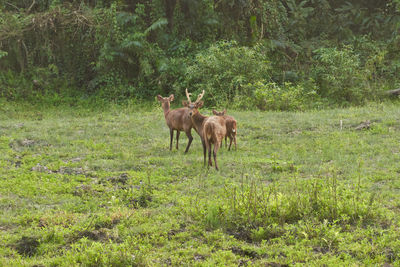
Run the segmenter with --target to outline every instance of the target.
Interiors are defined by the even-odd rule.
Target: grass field
[[[296,113],[276,112],[227,111],[238,120],[238,150],[233,152],[223,148],[218,153],[220,171],[204,168],[199,136],[192,130],[194,139],[188,154],[183,154],[188,139],[181,133],[179,150],[169,151],[169,133],[160,107],[137,109],[133,106],[111,107],[98,111],[82,108],[40,108],[27,105],[0,102],[0,266],[124,266],[128,265],[149,266],[211,266],[226,265],[230,266],[343,265],[348,266],[371,265],[400,266],[400,234],[399,229],[400,195],[400,109],[398,104],[371,104],[365,107]],[[371,129],[357,131],[353,128],[366,119],[371,121]],[[211,115],[210,110],[202,109],[202,114]]]

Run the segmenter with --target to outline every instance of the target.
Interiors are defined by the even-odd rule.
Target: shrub
[[[343,49],[331,48],[320,48],[314,51],[315,55],[314,58],[314,67],[311,74],[318,86],[318,93],[323,97],[327,98],[332,102],[338,104],[345,105],[349,103],[362,103],[368,95],[367,77],[367,73],[362,69],[359,56],[355,53],[351,47],[344,47]]]
[[[248,89],[254,92],[254,98],[253,98],[256,107],[262,110],[303,110],[308,107],[314,102],[317,97],[316,93],[316,89],[314,84],[312,81],[308,84],[303,85],[301,84],[295,85],[289,82],[286,82],[281,86],[276,83],[272,82],[266,83],[258,82],[254,84],[246,85],[252,89]]]
[[[250,96],[248,91],[243,87],[250,83],[255,83],[259,81],[267,81],[270,77],[270,65],[267,57],[263,50],[258,46],[252,48],[239,46],[234,42],[220,42],[197,54],[194,62],[187,70],[184,85],[189,88],[191,92],[197,93],[204,89],[206,92],[204,99],[208,105],[225,105],[232,101],[236,96],[241,95]]]
[[[366,36],[361,37],[354,37],[353,42],[354,49],[360,56],[361,61],[367,73],[369,80],[374,83],[378,83],[383,84],[394,81],[398,80],[398,74],[400,58],[399,55],[398,46],[393,42],[386,42],[374,40]]]
[[[2,72],[0,72],[0,86],[1,84],[0,96],[10,100],[24,99],[29,100],[37,99],[38,96],[46,96],[51,98],[56,95],[67,95],[71,93],[68,84],[67,80],[62,77],[58,74],[58,68],[54,65],[51,64],[46,67],[42,67],[32,68],[28,73],[17,73],[10,70]]]

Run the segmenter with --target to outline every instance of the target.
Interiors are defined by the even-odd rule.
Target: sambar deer
[[[173,131],[176,130],[176,149],[178,149],[180,131],[184,131],[189,139],[187,146],[184,153],[187,153],[192,142],[193,138],[191,134],[191,130],[193,126],[192,121],[189,115],[189,109],[185,107],[172,110],[170,108],[170,104],[174,99],[174,95],[172,94],[168,97],[162,97],[161,95],[157,95],[157,99],[162,103],[162,107],[164,112],[166,123],[170,130],[170,150],[172,150],[173,136]]]
[[[221,116],[224,117],[226,124],[226,130],[227,130],[225,138],[225,148],[227,145],[227,137],[229,137],[230,141],[230,142],[228,150],[229,152],[233,141],[235,146],[235,150],[237,150],[236,140],[237,130],[237,121],[232,116],[226,115],[226,109],[225,109],[221,112],[219,112],[215,110],[213,110],[213,114],[217,116]]]
[[[185,104],[190,110],[189,114],[191,117],[193,125],[200,136],[202,141],[204,158],[204,166],[206,163],[206,154],[208,149],[208,166],[212,166],[211,153],[211,147],[214,143],[213,156],[216,170],[219,170],[217,162],[217,151],[221,145],[222,141],[226,134],[225,118],[218,116],[212,116],[208,117],[201,114],[198,110],[203,104],[203,101],[200,101],[204,94],[204,90],[198,97],[194,103],[191,102],[190,95],[186,88],[186,95],[188,100]]]

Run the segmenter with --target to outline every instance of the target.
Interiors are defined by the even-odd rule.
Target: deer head
[[[157,95],[157,100],[162,103],[162,107],[164,111],[165,116],[169,111],[170,109],[170,101],[171,103],[174,99],[174,95],[172,94],[168,97],[162,97],[161,95]]]
[[[224,111],[219,112],[215,110],[212,111],[214,115],[219,116],[225,116],[226,114],[226,109],[222,110]]]
[[[174,95],[172,94],[168,97],[162,97],[161,95],[157,95],[157,100],[162,103],[171,102],[174,100]]]
[[[187,89],[185,90],[186,96],[188,101],[183,101],[183,104],[184,106],[189,108],[190,109],[189,116],[192,116],[198,112],[198,108],[200,108],[203,106],[204,102],[202,101],[200,101],[204,95],[205,91],[203,90],[201,94],[197,97],[196,101],[193,104],[190,98],[191,93],[189,93]]]

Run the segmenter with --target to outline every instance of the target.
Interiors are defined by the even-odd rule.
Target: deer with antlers
[[[224,117],[226,124],[226,132],[227,130],[225,137],[225,148],[227,145],[227,137],[229,137],[230,141],[230,142],[228,150],[229,152],[233,141],[235,146],[235,150],[237,150],[236,140],[237,130],[237,121],[232,116],[226,115],[226,109],[225,109],[221,112],[219,112],[215,110],[213,110],[213,114],[217,116],[221,116]]]
[[[191,130],[193,126],[192,121],[189,115],[189,109],[185,107],[172,110],[170,108],[170,104],[174,99],[174,95],[172,94],[168,97],[162,97],[161,95],[157,95],[157,99],[162,103],[162,107],[163,109],[166,122],[170,130],[170,150],[172,150],[173,136],[174,129],[176,132],[176,149],[178,149],[180,131],[184,131],[189,139],[187,146],[184,153],[187,153],[192,142],[193,138],[191,134]]]
[[[225,137],[226,133],[225,119],[220,116],[214,116],[208,117],[201,114],[198,109],[203,106],[203,101],[200,101],[204,94],[204,89],[193,104],[191,101],[190,96],[186,88],[186,94],[188,101],[183,104],[189,108],[189,114],[192,120],[193,126],[197,132],[200,136],[202,141],[204,158],[204,166],[206,163],[206,154],[208,149],[208,166],[212,166],[211,153],[211,147],[214,143],[213,156],[216,170],[218,170],[217,157],[217,152],[222,143],[222,139]]]

